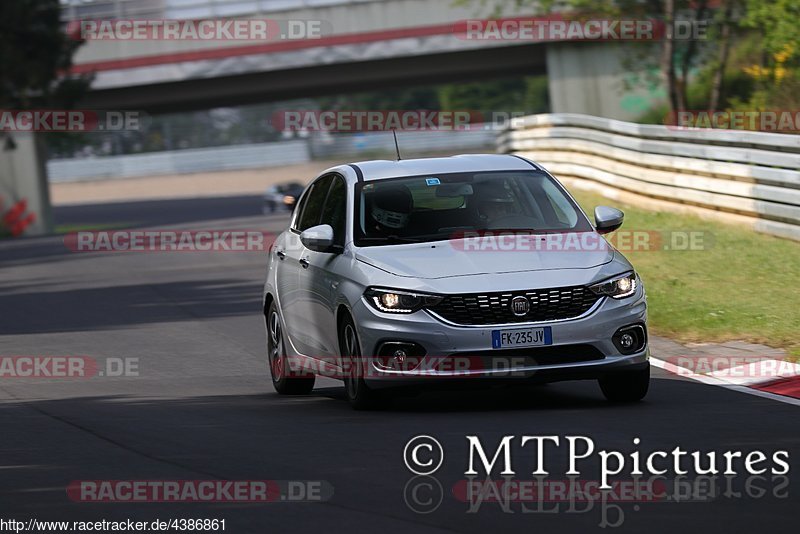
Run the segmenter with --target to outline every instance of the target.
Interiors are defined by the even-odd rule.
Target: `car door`
[[[338,336],[335,317],[336,312],[339,278],[335,273],[339,262],[346,261],[341,254],[344,249],[346,228],[347,186],[344,178],[338,175],[333,175],[319,223],[330,225],[334,231],[334,243],[329,251],[321,252],[305,249],[305,256],[308,266],[300,275],[300,286],[309,298],[303,302],[303,318],[308,321],[308,330],[313,336],[313,343],[318,350],[318,358],[336,364],[338,351]]]
[[[275,250],[279,257],[283,256],[279,265],[279,295],[286,331],[292,344],[300,353],[315,357],[319,351],[313,335],[309,330],[309,322],[304,316],[309,296],[304,267],[308,250],[301,243],[299,237],[302,231],[318,224],[332,177],[326,176],[315,181],[301,199],[282,250]]]

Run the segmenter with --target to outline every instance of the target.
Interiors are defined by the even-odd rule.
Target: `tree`
[[[733,19],[735,10],[740,6],[740,0],[724,0],[719,21],[719,46],[717,56],[717,62],[714,73],[708,107],[710,111],[715,111],[719,108],[722,96],[724,77],[729,58],[731,43],[733,37],[735,22]]]
[[[747,0],[747,11],[742,21],[742,26],[753,31],[761,37],[761,51],[756,64],[747,66],[743,69],[756,81],[757,88],[744,105],[749,109],[796,109],[800,102],[800,57],[800,35],[797,31],[796,24],[800,14],[800,0]]]
[[[59,0],[7,0],[0,3],[0,110],[19,110],[41,108],[68,108],[73,106],[84,94],[90,82],[88,78],[67,75],[72,65],[72,55],[80,43],[69,39],[62,31]],[[12,235],[20,232],[37,216],[45,231],[50,227],[49,203],[45,176],[38,176],[37,199],[32,203],[37,207],[38,215],[29,215],[25,217],[13,210],[25,209],[26,199],[17,199],[10,218],[8,213],[1,224],[10,226]],[[0,149],[4,151],[15,150],[15,142],[7,133]],[[12,186],[12,197],[17,195],[16,188]],[[60,135],[66,140],[69,133],[50,135]]]
[[[67,75],[72,65],[72,56],[81,43],[68,37],[61,28],[59,0],[8,0],[0,2],[0,69],[0,109],[27,109],[47,107],[70,108],[83,96],[90,82],[90,78]]]
[[[668,98],[669,107],[673,117],[677,111],[685,110],[688,104],[687,89],[690,73],[703,52],[698,41],[694,39],[678,39],[672,30],[678,17],[688,22],[706,24],[710,19],[709,0],[457,0],[458,3],[476,3],[482,6],[493,6],[492,13],[496,16],[511,10],[518,12],[526,7],[531,12],[538,10],[541,14],[557,11],[566,17],[581,19],[596,17],[623,19],[645,18],[661,21],[665,29],[661,38],[661,54],[657,59],[653,55],[639,56],[631,56],[638,62],[644,61],[646,68],[648,63],[657,62]]]

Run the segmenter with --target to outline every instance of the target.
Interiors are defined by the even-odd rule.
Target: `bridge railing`
[[[681,213],[693,213],[703,216],[747,224],[757,231],[800,240],[800,136],[761,132],[682,128],[656,125],[645,125],[577,114],[542,114],[522,118],[498,137],[498,151],[526,156],[540,163],[556,176],[572,186],[594,190],[619,199]]]
[[[159,18],[180,19],[194,19],[236,17],[273,13],[290,10],[346,4],[382,1],[383,0],[61,0],[61,21],[89,19]]]

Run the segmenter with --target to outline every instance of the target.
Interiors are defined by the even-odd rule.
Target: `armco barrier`
[[[656,125],[645,125],[577,114],[542,114],[517,119],[511,128],[498,136],[498,151],[528,157],[540,163],[556,176],[573,186],[596,190],[621,199],[625,198],[680,212],[688,212],[747,224],[758,231],[800,241],[800,136],[760,132],[702,129],[685,129]]]

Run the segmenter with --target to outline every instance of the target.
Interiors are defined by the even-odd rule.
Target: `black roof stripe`
[[[363,172],[362,171],[357,165],[353,164],[349,164],[350,167],[355,171],[357,178],[358,182],[363,182],[364,180]]]

